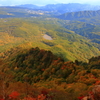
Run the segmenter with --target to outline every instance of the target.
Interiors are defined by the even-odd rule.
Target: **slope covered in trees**
[[[85,95],[91,90],[94,85],[96,85],[100,84],[100,57],[94,57],[90,59],[88,63],[85,63],[81,61],[75,60],[74,62],[70,61],[65,62],[63,59],[63,58],[58,57],[51,52],[46,50],[40,49],[37,46],[36,48],[24,49],[18,48],[10,50],[12,51],[6,52],[6,56],[2,56],[2,61],[0,61],[0,84],[6,88],[1,89],[0,96],[1,97],[4,90],[5,90],[6,95],[8,95],[13,98],[22,98],[26,97],[34,98],[38,98],[38,96],[46,98],[51,98],[50,100],[54,99],[55,100],[61,100],[59,99],[66,100],[78,100],[78,97],[81,95]],[[5,81],[5,84],[2,84],[2,82],[4,83]],[[20,86],[21,86],[21,88],[17,88]],[[4,97],[8,98],[5,96],[4,96]],[[15,91],[14,93],[12,92]]]
[[[70,22],[66,21],[64,22],[66,23],[61,22],[62,26],[65,27],[65,28],[75,32],[75,33],[87,38],[88,39],[93,43],[97,43],[93,46],[97,46],[97,44],[99,49],[100,45],[100,34],[99,25],[96,25],[96,21],[94,20],[94,21],[86,23],[87,22],[75,21],[68,21]],[[92,20],[91,17],[90,19]],[[95,25],[94,22],[95,21]]]
[[[96,11],[86,11],[72,12],[63,14],[59,16],[59,18],[69,20],[78,20],[84,18],[90,18],[95,17],[99,18],[100,16],[100,10]]]
[[[35,47],[37,46],[43,49],[47,49],[52,51],[55,54],[64,57],[64,59],[68,60],[72,60],[72,61],[76,60],[76,59],[85,61],[93,56],[98,56],[100,53],[99,49],[97,48],[98,44],[97,46],[92,44],[89,40],[79,35],[78,35],[73,31],[68,30],[66,27],[62,26],[61,20],[60,20],[53,18],[30,18],[22,19],[14,18],[16,19],[9,18],[11,19],[0,19],[1,24],[0,25],[0,50],[1,52],[17,46],[19,45],[27,48],[32,46]],[[50,37],[53,40],[49,40],[43,37],[45,36],[45,35]]]

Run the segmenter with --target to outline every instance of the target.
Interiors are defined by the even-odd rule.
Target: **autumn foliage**
[[[16,91],[12,92],[9,96],[9,98],[14,99],[16,99],[21,95],[17,92]]]
[[[16,50],[10,54],[10,52],[9,51],[9,55],[6,59],[5,57],[1,60],[0,61],[0,99],[3,100],[80,100],[90,92],[95,85],[99,85],[100,83],[100,57],[92,58],[89,61],[89,63],[85,63],[80,61],[74,61],[76,62],[69,61],[65,62],[62,58],[58,57],[51,52],[52,51],[40,50],[37,46],[36,48],[32,48],[28,50],[21,50],[17,52]]]

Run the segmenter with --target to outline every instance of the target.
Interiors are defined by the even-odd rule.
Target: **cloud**
[[[89,2],[87,3],[96,2],[94,3],[100,2],[100,0],[56,0],[56,1],[68,3],[86,3]]]
[[[39,4],[43,5],[47,4],[60,3],[82,3],[95,4],[99,4],[100,2],[100,0],[0,0],[0,4],[3,5],[14,5],[27,4],[37,4],[41,5]]]

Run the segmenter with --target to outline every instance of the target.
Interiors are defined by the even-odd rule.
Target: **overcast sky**
[[[0,0],[0,5],[15,5],[28,4],[42,5],[50,4],[63,3],[76,3],[89,4],[93,4],[100,5],[100,0]]]

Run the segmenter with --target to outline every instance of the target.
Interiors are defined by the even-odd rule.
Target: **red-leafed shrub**
[[[81,100],[85,97],[83,96],[77,98],[80,100]]]
[[[15,99],[19,97],[20,94],[17,92],[16,91],[12,92],[9,96],[9,98]]]
[[[45,100],[46,98],[46,96],[42,94],[38,95],[37,99],[40,100]]]

